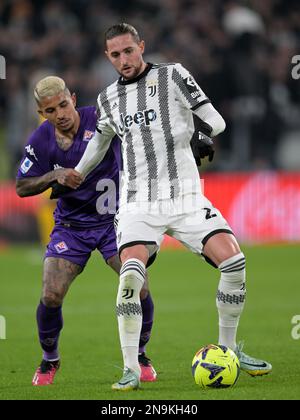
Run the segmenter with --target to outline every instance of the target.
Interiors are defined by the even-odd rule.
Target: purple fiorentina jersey
[[[56,224],[66,223],[79,228],[91,228],[100,226],[113,220],[116,207],[112,204],[118,202],[119,176],[121,162],[120,141],[115,136],[104,159],[87,177],[82,185],[76,190],[67,193],[58,200],[54,215]],[[66,151],[61,150],[56,142],[55,127],[47,121],[42,124],[31,135],[25,148],[25,153],[16,178],[39,177],[57,168],[74,168],[78,163],[95,131],[97,118],[95,107],[84,107],[77,109],[80,115],[80,125],[71,148]],[[105,213],[100,209],[110,209]],[[108,188],[104,188],[106,184],[110,184]],[[108,208],[108,199],[110,202]]]

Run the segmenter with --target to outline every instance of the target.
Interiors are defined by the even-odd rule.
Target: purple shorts
[[[98,228],[88,229],[77,229],[70,227],[66,227],[62,225],[56,225],[50,235],[51,239],[47,247],[45,258],[50,257],[63,258],[83,267],[85,266],[94,250],[98,249],[105,261],[118,253],[117,249],[115,232],[113,223],[109,223]]]

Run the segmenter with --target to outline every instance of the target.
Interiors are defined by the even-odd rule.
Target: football
[[[192,374],[197,385],[198,385],[202,388],[228,388],[233,386],[237,382],[240,371],[240,363],[235,353],[230,348],[219,345],[210,344],[200,349],[195,355],[192,362]]]

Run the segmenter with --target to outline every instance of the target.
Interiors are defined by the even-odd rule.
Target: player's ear
[[[42,110],[38,108],[37,110],[38,114],[44,118],[44,115]]]
[[[74,105],[75,108],[77,104],[77,98],[75,93],[72,93],[71,97],[73,105]]]
[[[140,51],[141,49],[141,54],[144,54],[145,48],[145,43],[142,39],[142,41],[140,41],[139,45]]]

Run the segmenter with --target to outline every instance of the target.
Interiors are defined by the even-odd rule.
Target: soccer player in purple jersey
[[[37,322],[40,343],[43,351],[43,359],[33,378],[32,385],[48,385],[53,383],[54,377],[60,365],[60,357],[58,349],[59,336],[63,326],[62,307],[64,298],[72,282],[83,270],[93,251],[98,248],[107,264],[118,274],[121,266],[118,255],[113,221],[118,197],[119,174],[121,159],[119,140],[116,136],[102,163],[93,170],[83,183],[73,170],[63,168],[76,167],[95,131],[97,116],[95,107],[76,108],[76,96],[70,93],[63,80],[52,75],[38,82],[34,91],[39,114],[46,119],[31,135],[25,148],[25,153],[17,175],[16,188],[18,196],[25,197],[40,194],[55,184],[64,186],[71,173],[75,190],[66,191],[59,199],[54,213],[55,225],[45,254],[42,293],[37,312]],[[156,373],[145,353],[145,347],[150,337],[153,321],[154,307],[147,283],[140,293],[143,315],[143,326],[140,337],[140,362],[144,381],[156,381]]]

